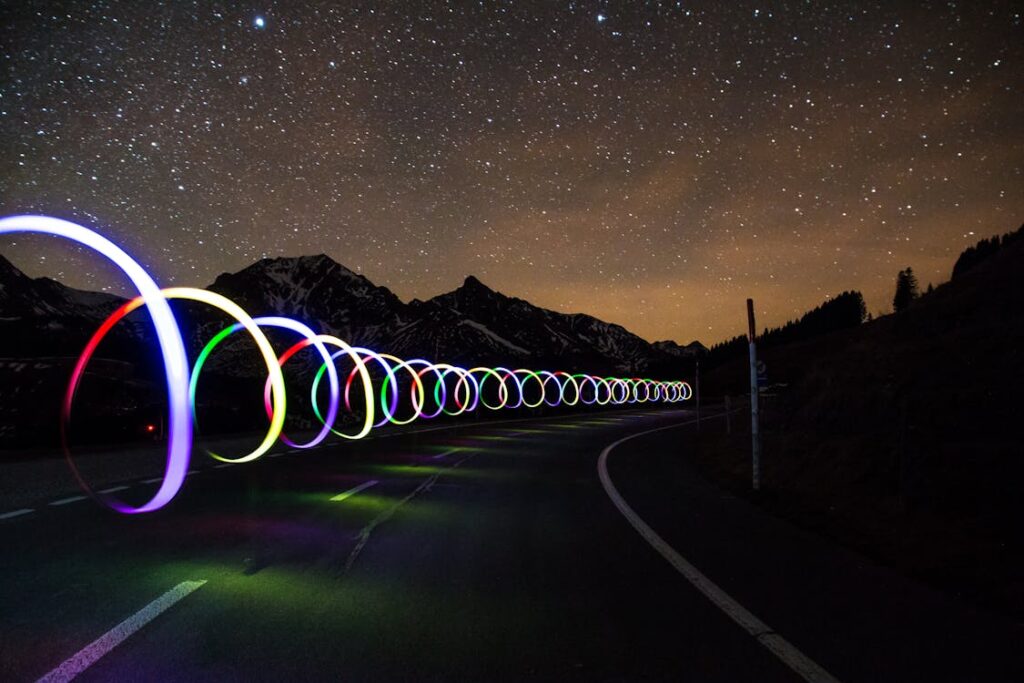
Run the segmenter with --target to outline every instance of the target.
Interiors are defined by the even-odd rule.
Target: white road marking
[[[618,509],[640,535],[701,593],[802,678],[811,683],[839,683],[832,675],[773,630],[718,586],[675,550],[638,516],[623,498],[612,482],[607,467],[607,460],[612,450],[623,443],[648,434],[695,423],[696,419],[689,421],[638,432],[618,440],[606,447],[599,456],[597,467],[600,480],[607,494]]]
[[[215,469],[220,469],[230,467],[232,466],[232,463],[221,463],[219,464],[213,465],[214,470]]]
[[[161,482],[163,479],[163,477],[154,477],[156,478],[144,479],[146,480],[141,480],[140,483],[145,484],[151,484]]]
[[[192,469],[187,471],[187,475],[191,475],[196,474],[200,472],[200,470]]]
[[[332,497],[330,500],[335,502],[344,500],[356,494],[377,484],[378,480],[370,480],[351,489]]]
[[[414,490],[379,514],[364,527],[356,537],[358,541],[347,558],[345,568],[346,573],[351,570],[354,563],[368,542],[375,528],[391,518],[397,510],[424,491],[429,491],[442,473],[438,472],[423,480]]]
[[[114,486],[103,489],[96,491],[101,494],[107,494],[119,491],[126,490],[131,487],[125,485],[118,486]]]
[[[52,501],[48,504],[51,506],[60,506],[87,499],[87,496],[83,495],[78,495],[69,497]]]
[[[462,449],[461,447],[453,448],[431,457],[432,460],[439,460],[457,452],[461,451]]]
[[[206,583],[205,580],[182,582],[162,595],[97,639],[37,681],[37,683],[60,683],[71,681],[102,657],[144,626],[179,601]]]
[[[4,513],[0,514],[0,520],[10,519],[24,515],[34,512],[34,509],[25,508]]]
[[[266,457],[273,458],[274,458],[282,456],[286,454],[285,452],[278,452],[276,453],[267,454],[269,455]]]

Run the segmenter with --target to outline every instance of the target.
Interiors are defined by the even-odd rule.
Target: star
[[[713,326],[720,339],[744,331],[734,303],[770,283],[763,316],[767,326],[779,325],[845,288],[861,289],[874,313],[891,306],[895,273],[909,264],[924,282],[949,279],[949,258],[981,237],[1014,229],[1024,217],[1024,196],[1012,186],[1024,166],[1021,91],[1020,48],[1005,39],[1022,24],[1014,0],[994,0],[976,13],[956,3],[938,3],[909,23],[864,2],[801,4],[807,22],[780,21],[766,3],[533,3],[531,12],[514,12],[504,3],[471,3],[474,11],[419,9],[436,3],[338,3],[292,0],[285,19],[274,4],[256,3],[234,13],[168,0],[128,4],[65,0],[66,12],[41,12],[26,26],[8,30],[0,92],[0,124],[11,168],[0,174],[0,196],[8,210],[56,214],[112,227],[109,237],[162,263],[166,277],[200,287],[261,257],[325,253],[407,300],[440,294],[473,273],[495,288],[547,307],[585,312],[652,338],[684,338]],[[0,254],[23,263],[58,263],[49,246],[0,242]],[[108,287],[101,270],[84,266],[68,270],[67,284],[88,289]],[[151,41],[168,23],[195,27],[178,41]],[[795,29],[805,25],[821,27],[807,37]]]

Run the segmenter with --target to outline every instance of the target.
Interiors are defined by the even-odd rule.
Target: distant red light
[[[145,428],[147,432],[151,432],[150,433],[154,432],[156,428],[155,425],[151,424],[147,424]]]

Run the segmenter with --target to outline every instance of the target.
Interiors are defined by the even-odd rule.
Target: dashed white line
[[[24,515],[34,512],[34,509],[24,508],[0,514],[0,520],[10,519]]]
[[[802,678],[811,683],[839,683],[832,675],[773,630],[713,582],[673,548],[639,517],[623,498],[612,482],[607,467],[607,459],[612,450],[623,443],[641,436],[694,423],[696,419],[635,433],[618,440],[606,447],[599,456],[597,468],[602,485],[614,504],[639,534],[701,593]]]
[[[227,468],[232,466],[232,463],[221,463],[219,464],[213,465],[213,469],[220,469]]]
[[[332,497],[330,500],[335,502],[344,500],[356,494],[377,484],[378,480],[370,480],[344,492]]]
[[[86,500],[88,496],[82,495],[76,495],[65,498],[52,501],[48,504],[51,506],[61,506],[75,502]]]
[[[98,493],[102,494],[106,494],[124,490],[126,490],[131,487],[125,485],[121,485],[119,486],[115,486],[104,489],[98,490]]]
[[[282,456],[286,454],[285,452],[278,452],[276,453],[267,454],[269,455],[266,457],[273,458],[274,458]]]
[[[74,679],[94,663],[148,623],[182,599],[205,584],[205,580],[183,582],[174,587],[122,622],[41,678],[37,683],[63,683]]]
[[[161,482],[163,479],[163,477],[154,477],[156,478],[144,479],[146,480],[141,480],[140,483],[145,484],[151,484]]]
[[[436,455],[430,457],[433,460],[440,460],[463,449],[460,447],[456,447],[448,450]]]

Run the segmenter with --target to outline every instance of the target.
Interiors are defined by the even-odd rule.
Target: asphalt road
[[[686,411],[610,412],[495,425],[476,425],[332,446],[228,468],[199,461],[177,501],[157,514],[127,518],[104,511],[89,500],[39,500],[0,522],[0,681],[33,681],[53,671],[76,680],[171,681],[333,680],[338,681],[560,680],[785,681],[1024,681],[1024,628],[901,578],[855,555],[776,519],[700,480],[686,462],[690,425],[655,431],[606,448],[626,436],[690,421]],[[128,481],[123,496],[139,496],[154,485]],[[603,450],[606,482],[598,473]]]

